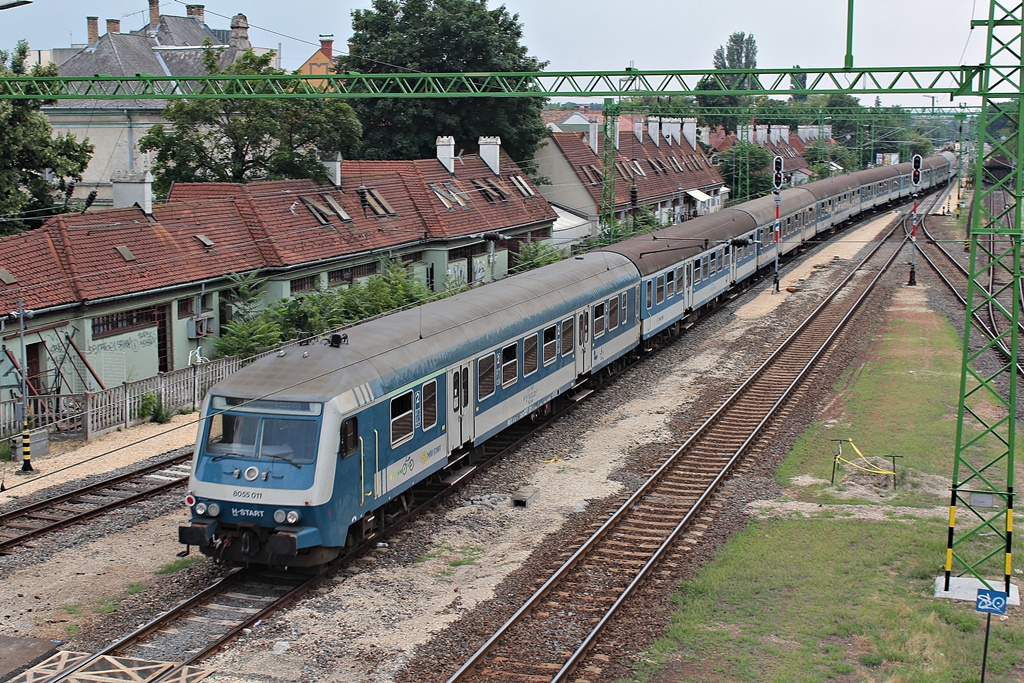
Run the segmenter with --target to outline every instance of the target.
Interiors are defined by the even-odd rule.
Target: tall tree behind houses
[[[350,41],[350,54],[336,58],[337,72],[383,73],[406,72],[440,73],[497,72],[538,72],[548,64],[528,55],[518,15],[509,13],[504,6],[488,10],[486,0],[374,0],[371,9],[352,11],[354,33]],[[479,136],[501,136],[502,146],[514,160],[527,165],[547,131],[539,115],[544,102],[541,98],[465,98],[457,99],[367,99],[351,103],[363,125],[363,141],[358,156],[369,159],[403,159],[430,158],[436,154],[436,136],[451,135],[459,143],[475,144]]]

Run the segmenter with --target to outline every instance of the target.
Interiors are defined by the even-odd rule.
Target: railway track
[[[969,274],[968,269],[936,239],[929,233],[926,219],[921,224],[926,241],[917,244],[917,248],[937,276],[956,297],[965,309],[967,305],[965,294],[967,290]],[[981,311],[976,310],[971,314],[975,327],[984,333],[992,343],[992,347],[1008,361],[1012,356],[1000,338],[1004,331],[999,330],[1000,317],[990,303]],[[983,278],[987,291],[991,292],[995,287],[999,286],[995,276],[995,270],[990,268],[988,276]],[[1021,297],[1021,292],[1003,291],[1004,304],[1009,311],[1012,304],[1012,296]],[[988,249],[983,252],[982,257],[988,257],[995,252],[995,236],[991,234]],[[1024,368],[1019,363],[1016,368],[1019,374],[1024,375]]]
[[[187,453],[171,456],[124,474],[0,514],[0,554],[9,554],[12,549],[42,535],[66,528],[186,483],[189,475],[191,451]]]
[[[198,680],[196,665],[223,647],[245,629],[264,617],[293,603],[374,545],[379,536],[373,536],[369,542],[340,558],[315,575],[307,576],[255,569],[239,569],[99,652],[64,659],[63,663],[54,667],[50,678],[34,677],[32,681],[84,680],[120,680],[116,678],[104,678],[102,672],[119,669],[136,662],[149,667],[152,675],[137,678],[151,683]],[[435,481],[426,482],[409,501],[408,509],[388,520],[387,534],[393,532],[458,489],[476,473],[487,468],[543,428],[574,408],[577,403],[571,402],[539,424],[517,424],[488,442],[480,451],[466,454],[462,467]],[[658,496],[674,501],[690,501],[695,512],[706,499],[691,481],[666,479],[660,492],[645,501],[646,509],[653,515],[633,529],[625,528],[636,538],[617,536],[620,545],[634,545],[645,551],[652,542],[650,529],[660,532],[676,524],[677,510],[666,507],[660,514],[656,509],[663,503]],[[678,461],[714,479],[713,489],[728,470],[729,458],[722,459],[726,441],[715,445],[716,436],[709,433],[700,453]],[[735,427],[722,420],[720,429],[727,435],[735,431]],[[174,660],[154,673],[157,660]],[[613,555],[633,552],[618,548],[613,544]],[[778,383],[777,376],[767,378],[769,385]],[[715,467],[719,473],[717,477],[710,475]],[[513,677],[500,680],[519,680]]]
[[[793,398],[799,387],[908,241],[904,218],[769,358],[654,473],[449,679],[449,683],[469,681],[566,681],[594,647],[605,627],[681,535],[686,534],[724,481]],[[898,248],[881,249],[896,240]]]

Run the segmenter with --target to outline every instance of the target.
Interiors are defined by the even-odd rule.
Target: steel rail
[[[0,529],[20,519],[47,519],[37,516],[40,512],[68,502],[74,502],[83,496],[96,495],[107,489],[115,489],[118,485],[139,480],[146,488],[135,493],[114,496],[110,502],[99,504],[86,501],[77,504],[96,506],[77,513],[72,512],[58,520],[50,519],[48,524],[24,530],[16,536],[0,539],[0,552],[23,543],[28,540],[92,518],[110,511],[150,497],[155,494],[186,483],[188,475],[160,483],[143,481],[145,477],[188,461],[191,457],[191,453],[177,455],[117,476],[62,494],[8,511],[0,513]]]

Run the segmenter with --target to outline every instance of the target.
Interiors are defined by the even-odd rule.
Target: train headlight
[[[207,511],[207,505],[201,502],[196,504],[194,509],[196,514],[200,515],[204,515]]]
[[[284,510],[275,510],[273,517],[276,523],[281,524],[285,522],[286,518],[286,514]]]
[[[286,521],[290,524],[294,524],[298,523],[301,517],[298,511],[292,510],[287,513],[286,517]]]
[[[207,512],[210,516],[215,517],[219,515],[220,509],[218,503],[210,503],[207,508]]]

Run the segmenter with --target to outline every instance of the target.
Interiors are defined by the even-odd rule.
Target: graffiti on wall
[[[156,346],[157,340],[157,335],[155,330],[141,330],[134,333],[105,340],[95,341],[88,346],[88,354],[123,352],[138,352],[144,348]]]

